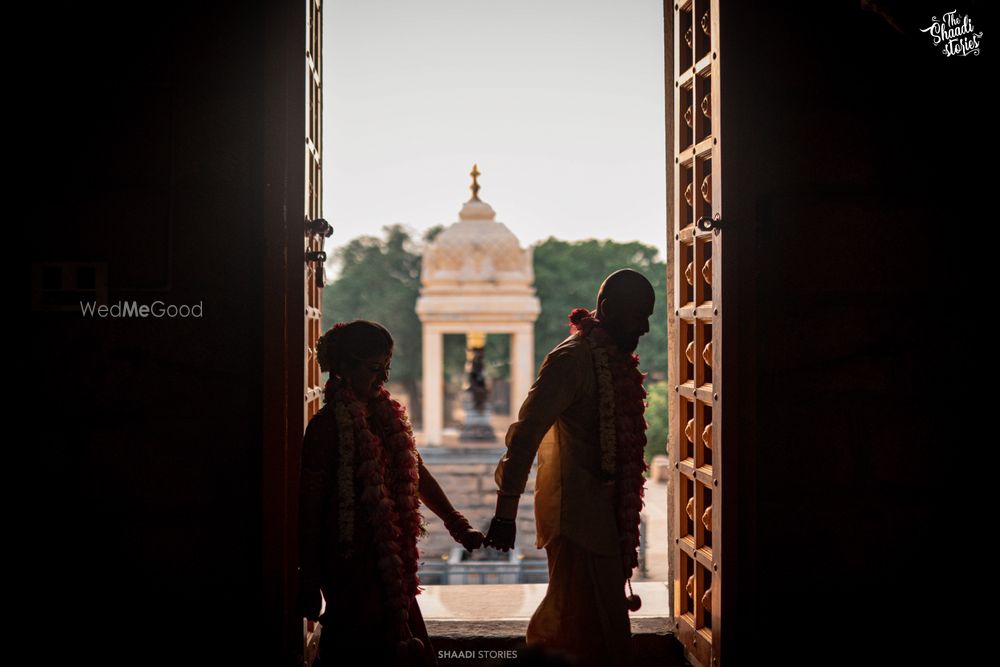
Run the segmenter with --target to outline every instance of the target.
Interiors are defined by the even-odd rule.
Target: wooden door
[[[303,430],[322,405],[323,385],[316,353],[316,344],[322,332],[322,290],[325,285],[325,262],[324,241],[333,231],[322,217],[322,0],[306,0],[305,69],[304,206],[304,269],[302,274],[304,295],[302,352],[303,374]],[[303,656],[305,666],[311,665],[316,656],[321,628],[317,623],[303,619]]]
[[[671,433],[673,535],[671,561],[673,568],[673,626],[689,660],[699,666],[720,665],[719,642],[724,610],[720,604],[724,575],[721,565],[724,483],[721,466],[725,454],[721,418],[723,406],[722,325],[725,302],[723,295],[725,232],[722,227],[722,184],[720,180],[722,137],[718,123],[720,97],[719,0],[689,0],[665,6],[667,59],[672,61],[672,108],[668,109],[669,180],[670,237],[672,241],[670,308],[672,322],[670,339]]]
[[[322,289],[325,284],[323,265],[325,261],[324,241],[333,231],[322,218],[322,29],[321,0],[305,0],[307,4],[306,49],[305,57],[306,115],[304,150],[305,199],[304,270],[304,331],[303,370],[304,386],[303,423],[307,424],[322,404],[322,382],[315,352],[316,343],[322,333]]]
[[[981,112],[983,60],[976,55],[948,57],[922,33],[938,10],[920,3],[828,5],[819,15],[791,2],[749,3],[732,0],[678,0],[664,6],[668,141],[671,419],[671,501],[672,626],[693,665],[828,662],[878,664],[934,664],[947,643],[915,635],[925,608],[920,599],[933,579],[923,552],[937,525],[953,525],[954,505],[941,489],[941,442],[967,442],[955,430],[963,411],[943,407],[940,388],[953,385],[957,375],[932,361],[934,351],[952,349],[928,317],[932,305],[982,297],[981,291],[956,288],[955,278],[978,264],[969,252],[942,251],[941,222],[974,219],[984,191],[977,182],[986,155],[976,140],[988,124]],[[868,600],[862,627],[879,638],[863,645],[835,638],[844,618],[857,616],[860,600]],[[951,130],[974,139],[955,170],[940,169],[941,159],[950,160],[954,143],[926,139]]]

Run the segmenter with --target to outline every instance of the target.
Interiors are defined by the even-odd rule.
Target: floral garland
[[[638,370],[639,356],[635,353],[626,354],[617,347],[596,316],[596,312],[577,307],[570,314],[570,332],[584,337],[591,346],[599,394],[599,416],[602,472],[606,478],[615,480],[615,511],[623,556],[633,569],[638,566],[639,526],[644,493],[646,465],[644,454],[646,442],[644,413],[646,393],[643,384],[646,374]]]
[[[422,591],[417,573],[419,557],[417,540],[427,532],[419,507],[417,454],[412,429],[403,407],[383,387],[373,402],[374,423],[383,426],[383,438],[371,429],[368,408],[346,384],[332,375],[325,388],[325,399],[334,409],[340,440],[340,461],[338,471],[340,541],[345,553],[351,553],[355,523],[354,488],[355,474],[363,481],[363,489],[360,499],[374,528],[379,569],[385,592],[401,626],[401,638],[409,638],[408,623],[410,599]]]

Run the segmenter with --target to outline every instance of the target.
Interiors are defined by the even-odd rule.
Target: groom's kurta
[[[598,391],[590,344],[585,337],[573,334],[546,355],[539,374],[506,437],[507,451],[497,466],[495,478],[503,502],[514,505],[523,492],[537,451],[538,461],[534,503],[538,548],[546,548],[550,578],[546,596],[532,617],[527,634],[527,642],[564,650],[591,664],[626,665],[630,663],[630,626],[625,602],[623,565],[614,511],[614,482],[601,480]]]
[[[594,553],[605,555],[620,554],[613,502],[614,482],[600,479],[601,459],[599,431],[598,393],[590,346],[585,338],[575,335],[567,338],[546,356],[538,376],[519,412],[517,421],[510,426],[506,436],[507,451],[496,468],[495,480],[501,495],[514,497],[522,495],[537,450],[538,462],[534,501],[538,548],[543,548],[554,538],[561,535],[570,538]]]

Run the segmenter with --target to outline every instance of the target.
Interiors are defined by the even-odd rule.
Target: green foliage
[[[414,310],[420,286],[421,246],[413,241],[410,230],[398,224],[383,227],[384,238],[365,236],[357,237],[335,252],[341,266],[340,276],[323,292],[324,332],[339,321],[366,319],[378,322],[389,330],[395,342],[391,376],[393,381],[411,382],[420,376],[422,369],[421,331],[419,319]],[[428,231],[424,238],[432,237],[441,231],[441,226]]]
[[[486,374],[487,378],[510,379],[510,363],[511,353],[510,344],[511,336],[508,334],[495,334],[487,337],[485,354],[486,364]]]
[[[609,240],[591,240],[568,242],[551,237],[536,246],[534,250],[535,285],[543,310],[535,325],[536,369],[548,352],[569,335],[568,314],[575,307],[595,308],[597,291],[606,276],[620,268],[631,268],[643,274],[652,283],[656,296],[654,312],[650,319],[650,332],[641,338],[637,351],[641,361],[640,369],[650,373],[650,380],[666,378],[667,359],[666,264],[657,260],[657,247],[637,242],[621,243]]]
[[[644,415],[648,425],[646,433],[647,441],[645,452],[645,458],[648,464],[653,456],[666,454],[666,446],[669,436],[668,412],[669,408],[669,390],[667,381],[660,381],[647,384],[647,407]]]
[[[487,334],[485,357],[485,371],[486,377],[490,379],[510,379],[510,334]],[[464,334],[445,334],[444,341],[444,371],[449,376],[465,373],[467,361],[467,340]]]
[[[466,339],[465,335],[459,334],[444,334],[443,339],[444,356],[443,359],[443,366],[446,377],[454,377],[463,373],[466,362]]]

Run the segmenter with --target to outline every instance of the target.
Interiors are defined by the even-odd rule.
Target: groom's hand
[[[492,521],[488,532],[483,542],[483,546],[491,546],[499,550],[508,551],[514,547],[516,535],[516,522],[512,519],[505,519],[495,516]]]

